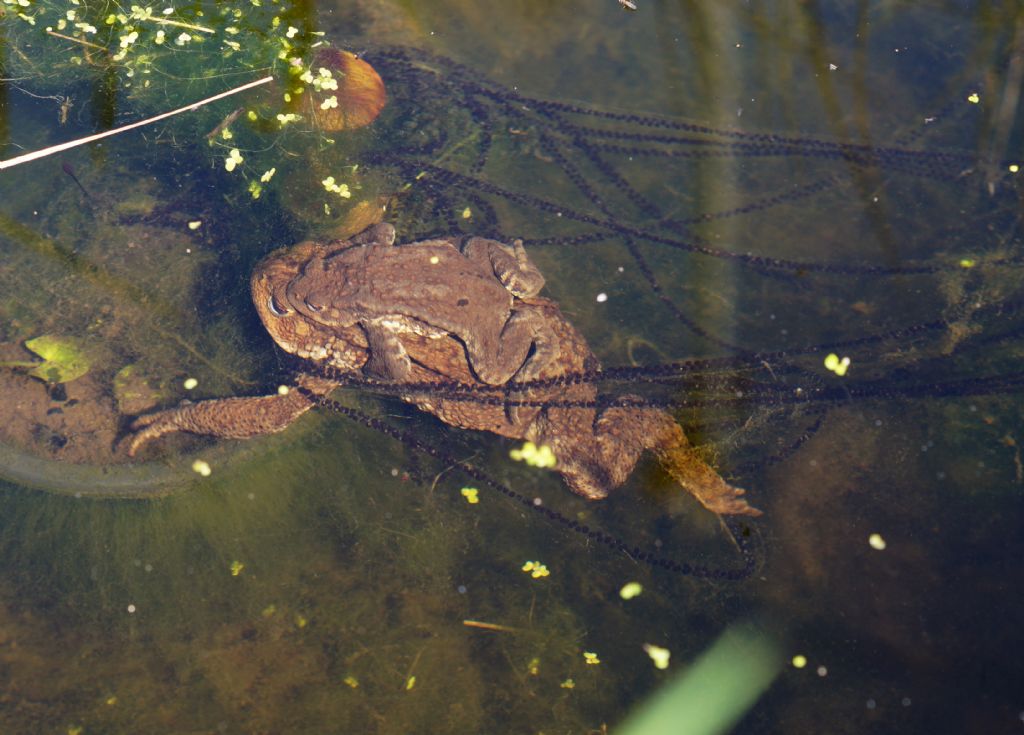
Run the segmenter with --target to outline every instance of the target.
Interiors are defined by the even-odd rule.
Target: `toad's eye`
[[[271,313],[280,317],[291,315],[292,310],[286,306],[281,306],[273,294],[271,294],[268,299],[268,307]]]
[[[305,306],[311,311],[317,313],[321,312],[324,308],[323,304],[318,303],[314,300],[308,297],[304,299]]]

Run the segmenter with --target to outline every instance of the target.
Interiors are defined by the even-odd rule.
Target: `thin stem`
[[[54,37],[61,38],[61,39],[77,43],[103,51],[108,51],[105,47],[85,40],[80,38],[77,38],[56,32],[51,30],[47,30],[46,33]]]
[[[213,34],[215,30],[211,28],[187,23],[159,17],[152,16],[144,19],[150,21],[161,24],[170,25]]]
[[[272,75],[226,91],[186,106],[149,118],[103,132],[18,156],[4,161],[0,161],[0,170],[45,157],[66,150],[83,145],[186,112],[191,111],[210,103],[272,81]]]

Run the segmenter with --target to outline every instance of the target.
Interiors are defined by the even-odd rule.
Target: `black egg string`
[[[739,263],[755,270],[780,270],[803,274],[892,276],[923,275],[961,271],[963,266],[953,262],[924,263],[897,266],[875,265],[838,264],[778,258],[747,253],[737,253],[676,237],[661,235],[653,231],[606,218],[599,218],[533,194],[519,192],[433,164],[408,162],[386,153],[371,153],[368,157],[371,163],[389,164],[405,170],[414,169],[433,177],[449,192],[462,191],[491,195],[530,210],[545,212],[556,218],[594,226],[612,235],[646,241],[687,252]],[[1008,258],[989,265],[1019,265],[1018,258]]]
[[[543,151],[581,193],[607,217],[615,217],[577,169],[568,159],[555,139],[569,137],[572,148],[583,155],[603,177],[612,190],[624,195],[648,219],[661,219],[660,210],[634,187],[624,176],[601,155],[597,147],[580,134],[576,134],[564,125],[564,121],[554,115],[548,115],[555,127],[546,127],[540,135],[540,143]],[[522,107],[514,105],[499,95],[487,94],[487,98],[498,104],[500,109],[510,118],[522,118],[527,111]],[[481,169],[470,172],[477,176]]]
[[[646,550],[636,545],[631,545],[614,535],[581,523],[545,506],[501,483],[482,470],[438,447],[425,443],[412,435],[374,417],[302,388],[298,388],[309,400],[333,412],[344,416],[399,441],[406,446],[455,468],[475,481],[489,487],[520,506],[527,508],[559,526],[605,547],[651,567],[703,580],[738,581],[749,577],[757,566],[757,558],[752,549],[750,539],[753,534],[747,524],[733,519],[725,520],[744,563],[740,568],[716,568],[701,564],[677,561],[660,555],[660,552]]]
[[[565,374],[551,378],[511,383],[501,387],[445,381],[395,384],[369,380],[357,375],[320,367],[313,370],[342,384],[399,396],[423,396],[509,407],[603,409],[611,406],[638,409],[684,409],[746,406],[752,398],[780,405],[804,405],[879,398],[903,399],[925,396],[976,395],[1019,392],[1021,384],[1014,374],[926,382],[919,379],[929,373],[927,359],[915,361],[916,372],[903,375],[899,385],[891,377],[872,381],[848,381],[827,387],[819,376],[794,360],[800,357],[844,349],[895,342],[903,348],[930,334],[947,332],[951,324],[944,318],[869,335],[785,350],[755,352],[646,366],[620,367]],[[529,398],[531,394],[590,383],[605,383],[665,385],[684,392],[684,397],[599,397],[589,401]],[[704,385],[698,386],[700,397],[678,382],[688,374],[725,374],[730,382],[727,392],[736,393],[737,371],[766,370],[772,382],[747,381],[739,396],[708,396]],[[989,330],[972,339],[958,343],[952,354],[960,355],[1020,336],[1024,326],[1012,325],[1002,332]],[[978,321],[1007,322],[1024,308],[1024,300],[993,303],[974,312]],[[944,367],[950,359],[948,355],[933,358]],[[918,378],[918,384],[906,384],[911,378]],[[299,370],[311,368],[304,364]]]
[[[832,174],[808,183],[793,185],[789,190],[769,195],[745,204],[716,212],[705,212],[694,216],[661,220],[657,225],[671,229],[678,229],[725,219],[729,219],[764,211],[778,206],[792,204],[834,188],[848,179],[847,174]]]
[[[702,123],[672,118],[613,112],[577,104],[531,98],[489,80],[484,80],[473,70],[448,58],[436,56],[425,51],[405,48],[377,49],[366,56],[386,71],[392,61],[398,65],[394,77],[399,78],[418,72],[422,83],[422,76],[430,76],[434,83],[447,85],[452,91],[490,96],[496,101],[528,111],[533,110],[549,113],[569,114],[618,123],[627,123],[629,129],[646,128],[671,130],[722,138],[807,149],[822,148],[846,149],[863,153],[879,150],[883,153],[875,157],[884,159],[893,155],[934,155],[937,160],[951,160],[962,154],[968,162],[975,160],[966,153],[924,151],[893,146],[880,148],[863,144],[851,144],[810,136],[797,136],[767,132],[752,132],[734,128],[715,127]]]
[[[483,136],[486,148],[491,148],[492,112],[479,104],[478,97],[486,98],[497,106],[505,118],[515,116],[536,122],[547,134],[561,136],[576,142],[586,141],[587,157],[594,155],[600,139],[651,143],[670,147],[669,151],[658,149],[614,149],[619,154],[687,156],[719,155],[794,156],[812,156],[838,158],[860,165],[901,170],[907,173],[947,180],[958,180],[983,162],[969,152],[910,148],[907,144],[886,146],[837,141],[813,136],[752,132],[666,118],[612,112],[554,101],[533,99],[489,81],[482,80],[470,70],[454,62],[422,52],[381,50],[377,58],[387,76],[400,80],[414,76],[419,89],[432,86],[440,93],[458,100],[462,106],[471,110],[474,120],[487,132]],[[605,129],[582,126],[567,119],[570,114],[618,124],[620,129]],[[686,137],[639,132],[654,129],[678,131],[692,134]],[[621,186],[626,179],[612,174],[615,186]],[[478,161],[472,172],[478,172],[482,167]],[[606,164],[598,164],[599,169],[608,170]],[[919,125],[918,133],[923,135],[924,127]],[[721,150],[700,151],[701,147]]]
[[[540,238],[522,237],[526,244],[534,246],[554,245],[561,246],[588,244],[592,242],[633,240],[650,242],[686,252],[739,263],[764,276],[779,277],[785,274],[804,276],[809,274],[857,276],[895,276],[933,275],[962,272],[965,266],[954,260],[915,263],[911,261],[904,265],[841,264],[776,258],[748,253],[736,253],[711,246],[704,239],[687,230],[690,225],[752,213],[762,208],[795,201],[825,189],[839,177],[832,177],[807,184],[806,190],[797,189],[724,211],[704,214],[689,218],[666,220],[655,225],[687,231],[687,239],[660,234],[650,229],[633,226],[607,218],[601,219],[536,195],[516,192],[489,182],[434,165],[403,160],[389,154],[369,154],[371,162],[390,166],[436,180],[431,187],[423,187],[428,192],[445,191],[447,200],[452,200],[457,192],[459,197],[490,195],[529,210],[546,212],[554,218],[597,227],[599,231],[566,236]],[[986,260],[986,267],[1021,267],[1024,263],[1024,255],[1008,255]],[[500,239],[511,240],[511,235],[502,233]],[[575,171],[570,176],[579,177]]]
[[[657,208],[632,187],[626,179],[600,155],[600,150],[629,154],[629,149],[614,150],[603,144],[589,144],[579,132],[584,132],[570,125],[557,115],[547,114],[551,121],[556,123],[558,131],[577,131],[572,137],[572,145],[588,159],[614,190],[626,194],[628,199],[646,215],[660,220],[656,226],[663,229],[685,230],[691,246],[703,248],[704,254],[711,254],[715,249],[689,229],[689,225],[743,215],[794,202],[800,199],[835,187],[849,179],[849,174],[835,174],[796,188],[789,192],[768,195],[726,211],[702,214],[689,220],[669,220],[661,219]],[[544,133],[540,140],[542,148],[552,162],[556,164],[564,175],[588,201],[610,221],[620,220],[574,164],[569,160],[549,134]],[[504,101],[504,109],[512,116],[524,109]],[[761,146],[754,154],[777,155],[779,151],[763,149],[762,144],[741,144]],[[724,157],[730,155],[730,151],[718,151],[711,155]],[[708,142],[686,138],[685,142],[699,144]],[[502,102],[499,95],[491,95],[495,102]],[[695,151],[693,157],[704,157],[703,153]],[[864,146],[857,150],[863,155]],[[737,147],[732,153],[742,149]],[[851,162],[859,162],[851,157]],[[868,162],[859,161],[864,166]]]
[[[676,321],[682,324],[692,333],[710,343],[722,348],[734,354],[750,354],[751,351],[713,335],[710,331],[702,327],[684,313],[665,293],[652,270],[633,240],[627,239],[625,243],[626,248],[637,265],[641,274],[650,287],[655,296],[669,309]]]
[[[1016,393],[1021,391],[1023,373],[1015,373],[898,385],[893,385],[890,379],[848,381],[835,385],[811,387],[774,386],[763,384],[740,391],[732,391],[734,395],[714,397],[646,397],[634,396],[600,397],[589,400],[547,398],[539,399],[510,397],[527,390],[473,385],[457,388],[443,382],[410,384],[382,382],[335,373],[328,368],[313,370],[316,374],[336,380],[343,385],[388,395],[415,398],[422,397],[500,407],[515,407],[601,410],[607,408],[650,409],[654,410],[744,407],[757,400],[775,405],[806,405],[818,403],[847,403],[859,400],[900,399],[927,397],[957,397]]]
[[[737,158],[817,158],[841,161],[865,168],[877,168],[940,180],[961,180],[963,172],[978,165],[978,160],[967,154],[944,153],[937,151],[903,150],[855,144],[835,144],[827,146],[773,145],[754,143],[710,141],[694,138],[658,136],[618,131],[604,131],[585,128],[574,128],[578,134],[614,140],[631,141],[654,144],[645,146],[636,145],[628,146],[615,143],[590,143],[596,150],[613,155],[637,158],[658,157],[672,159]],[[691,146],[684,148],[667,147],[674,146]]]
[[[614,189],[624,194],[650,219],[658,210],[632,187],[625,177],[600,156],[602,140],[657,143],[661,148],[732,145],[729,155],[805,155],[838,158],[859,165],[877,167],[938,179],[967,181],[963,173],[977,167],[980,159],[966,152],[840,142],[811,136],[753,132],[705,125],[681,120],[605,111],[574,104],[532,99],[481,78],[466,67],[428,53],[406,49],[384,49],[368,55],[387,77],[400,82],[412,78],[417,90],[432,90],[435,98],[448,99],[468,109],[477,126],[478,156],[466,174],[425,162],[412,161],[393,151],[375,156],[378,164],[421,169],[413,174],[437,177],[439,184],[431,190],[445,189],[449,201],[455,192],[500,198],[531,210],[606,229],[610,237],[629,237],[719,258],[737,260],[761,272],[783,269],[803,274],[812,272],[857,275],[905,275],[950,272],[959,267],[956,263],[911,264],[900,266],[854,265],[803,262],[731,252],[708,246],[691,235],[686,239],[661,234],[646,228],[633,228],[608,216],[608,207],[601,196],[560,149],[555,137],[581,152]],[[493,132],[499,120],[515,116],[531,121],[540,132],[543,147],[563,173],[605,217],[599,218],[535,196],[521,195],[490,183],[478,176],[493,145]],[[783,193],[774,193],[728,211],[709,213],[657,223],[659,227],[675,230],[686,225],[747,214],[792,201],[829,189],[848,179],[850,174],[833,174]],[[629,128],[609,131],[568,121],[566,116],[579,116]],[[1017,265],[1020,258],[1007,258],[991,265]],[[659,148],[641,154],[667,153]],[[695,135],[710,136],[712,141],[697,139]],[[419,107],[432,107],[418,98]],[[481,103],[481,99],[491,101],[493,108]],[[670,131],[669,136],[651,130]]]
[[[637,209],[650,219],[661,220],[657,223],[660,228],[676,229],[685,228],[686,224],[676,220],[662,220],[659,209],[633,187],[625,177],[599,153],[610,150],[606,145],[589,141],[582,135],[583,131],[568,124],[560,117],[549,113],[546,117],[557,126],[554,133],[550,131],[542,135],[541,142],[544,151],[558,165],[562,172],[587,199],[608,218],[617,219],[616,215],[612,214],[599,195],[560,149],[551,136],[562,132],[571,136],[571,145],[585,157],[603,177],[612,190],[625,195]],[[752,213],[795,201],[800,197],[798,192],[787,196],[774,194],[752,201],[729,212],[712,213],[695,219],[695,223]],[[819,192],[846,180],[847,176],[835,175],[812,186],[808,186],[806,195]],[[504,100],[503,109],[514,116],[522,113],[524,108],[515,106]],[[696,244],[707,245],[689,231],[688,235]],[[491,95],[491,99],[497,102],[503,101],[499,95]],[[715,155],[727,156],[729,152],[721,152]],[[628,151],[612,151],[628,155]],[[479,173],[479,167],[470,173]],[[694,158],[703,157],[695,154]]]

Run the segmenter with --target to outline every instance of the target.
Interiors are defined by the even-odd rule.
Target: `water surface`
[[[239,8],[241,16],[203,16],[219,38],[264,39],[234,56],[168,40],[148,64],[133,56],[103,64],[74,42],[34,35],[7,4],[0,127],[2,159],[179,106],[264,74],[287,38],[297,47],[324,39],[362,54],[384,77],[390,104],[371,128],[347,133],[279,133],[280,87],[0,173],[2,359],[25,360],[23,341],[45,333],[80,339],[90,348],[91,372],[56,388],[7,366],[0,578],[0,723],[4,732],[582,733],[612,730],[650,695],[685,672],[726,631],[745,625],[780,658],[773,684],[741,717],[736,732],[1007,732],[1021,725],[1020,662],[1013,652],[1021,548],[1019,184],[1010,169],[1019,153],[1017,11],[978,4],[777,2],[768,7],[642,2],[632,14],[613,1],[480,3],[437,1]],[[725,357],[720,369],[676,373],[658,384],[602,383],[609,397],[633,392],[668,403],[707,456],[765,515],[730,528],[679,492],[649,460],[615,496],[595,505],[572,496],[557,476],[509,460],[510,441],[451,429],[389,397],[347,390],[338,397],[560,512],[679,561],[724,570],[755,566],[742,581],[708,580],[658,570],[592,543],[483,487],[473,506],[459,492],[471,479],[402,443],[328,411],[306,417],[284,434],[247,443],[168,439],[132,468],[110,449],[130,414],[191,399],[271,392],[289,373],[247,302],[250,267],[270,250],[344,227],[357,203],[384,203],[403,240],[456,230],[525,239],[555,298],[606,366],[662,366],[691,358]],[[140,470],[142,499],[94,498]],[[644,643],[671,650],[668,670],[655,669]],[[328,198],[327,175],[352,187],[352,199]],[[520,570],[527,560],[542,561],[552,574],[538,580]],[[824,367],[831,352],[851,360],[844,377]],[[640,597],[623,601],[619,589],[632,580],[644,585]],[[239,106],[232,140],[215,130]],[[231,173],[223,165],[236,145],[246,161]],[[211,462],[208,479],[189,469],[196,457]]]

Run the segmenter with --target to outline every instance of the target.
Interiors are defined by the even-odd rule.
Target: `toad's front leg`
[[[517,239],[510,245],[479,237],[474,237],[467,242],[463,248],[463,253],[469,258],[483,265],[490,270],[504,287],[515,296],[521,299],[536,296],[544,286],[545,280],[542,274],[526,253],[522,240]]]
[[[362,369],[365,374],[381,380],[400,382],[407,380],[412,370],[412,363],[404,346],[389,319],[384,318],[360,321],[367,338],[369,356]]]
[[[174,408],[139,417],[130,426],[130,432],[121,442],[127,445],[128,456],[134,456],[143,445],[164,435],[181,431],[224,438],[247,438],[281,431],[314,406],[316,395],[326,395],[337,386],[335,382],[309,376],[300,376],[299,385],[302,390],[291,390],[272,395],[208,400],[192,404],[187,403]]]
[[[477,378],[488,385],[501,386],[512,380],[525,382],[536,379],[550,363],[557,358],[560,345],[556,335],[542,312],[528,303],[517,302],[500,332],[496,333],[483,329],[470,332],[463,337],[469,362]]]

